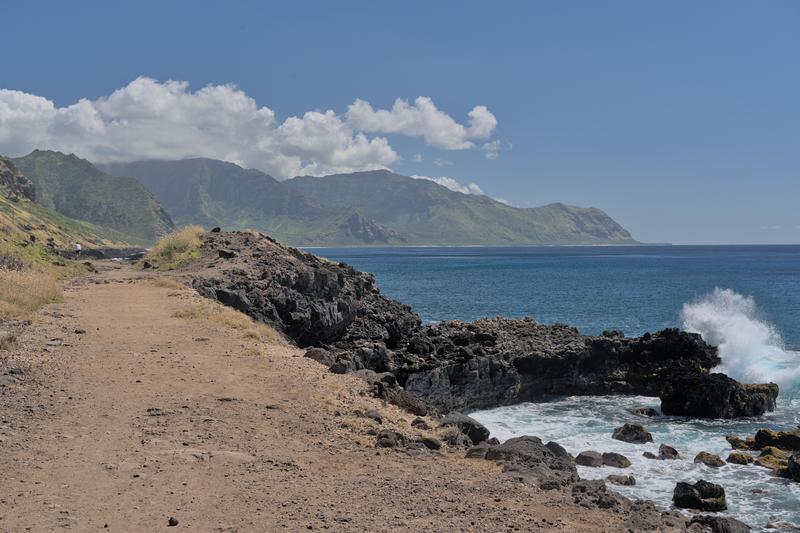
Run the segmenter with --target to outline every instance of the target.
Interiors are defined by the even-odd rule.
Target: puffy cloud
[[[432,181],[453,191],[467,194],[484,195],[483,191],[476,183],[463,184],[452,178],[443,176],[441,177],[434,177],[418,175],[414,175],[413,178],[418,179],[422,179]]]
[[[468,114],[467,125],[460,124],[447,114],[437,108],[429,97],[418,97],[412,106],[408,101],[397,99],[390,110],[376,110],[366,101],[359,99],[349,106],[345,116],[347,123],[358,130],[375,133],[394,134],[423,137],[428,144],[441,148],[452,150],[460,150],[474,147],[473,140],[488,138],[494,131],[498,120],[485,106],[476,106]]]
[[[13,156],[23,155],[36,148],[71,152],[97,162],[124,161],[151,158],[172,159],[192,157],[211,157],[261,169],[279,177],[307,174],[317,175],[386,168],[400,158],[384,136],[367,136],[383,130],[361,127],[350,116],[350,111],[343,117],[332,111],[313,111],[278,121],[273,110],[265,106],[258,106],[255,100],[233,85],[207,86],[192,93],[187,82],[177,81],[160,82],[146,77],[140,77],[109,95],[95,100],[83,99],[72,105],[58,107],[49,99],[19,91],[0,89],[0,153]],[[450,129],[461,130],[461,145],[467,139],[484,137],[492,132],[497,120],[484,108],[475,108],[470,114],[468,127],[459,125],[425,98],[426,112]],[[367,102],[358,99],[351,107],[372,109]],[[413,135],[406,127],[385,133]],[[378,109],[372,113],[394,113]]]

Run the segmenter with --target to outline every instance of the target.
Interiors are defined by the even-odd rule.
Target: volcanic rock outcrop
[[[199,261],[191,267],[192,284],[202,295],[213,298],[277,328],[302,347],[309,347],[308,355],[330,367],[333,372],[373,371],[376,390],[392,401],[392,389],[402,390],[441,411],[472,410],[566,395],[614,394],[657,395],[676,376],[707,376],[709,370],[720,363],[716,348],[705,343],[699,335],[670,329],[630,339],[613,330],[600,336],[584,336],[568,325],[540,325],[532,319],[487,318],[472,322],[450,321],[425,326],[409,306],[382,296],[372,275],[279,244],[265,235],[243,232],[206,234]],[[715,394],[716,412],[736,416],[757,413],[755,405],[771,408],[762,391],[741,387],[735,395]],[[409,403],[409,395],[393,395]],[[681,390],[680,383],[669,390]]]

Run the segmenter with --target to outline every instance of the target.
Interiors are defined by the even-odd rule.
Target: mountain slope
[[[433,182],[405,177],[386,171],[364,172],[323,177],[298,177],[280,182],[258,170],[247,170],[230,163],[205,159],[192,159],[179,161],[148,161],[102,165],[111,174],[133,176],[152,191],[177,222],[223,227],[227,229],[254,229],[266,232],[281,241],[296,245],[362,245],[366,244],[421,245],[634,244],[630,234],[599,209],[588,209],[557,204],[531,209],[513,208],[485,196],[467,195],[452,191]]]
[[[150,243],[175,227],[169,216],[156,200],[154,196],[135,179],[115,177],[101,171],[89,162],[74,155],[68,155],[58,152],[37,150],[28,155],[12,160],[17,167],[34,185],[36,202],[42,206],[55,211],[70,218],[84,221],[104,227],[126,236],[129,241],[139,244]]]
[[[27,264],[48,263],[55,259],[51,248],[71,250],[76,241],[88,248],[127,247],[131,245],[125,236],[107,228],[100,227],[93,224],[74,220],[33,202],[33,184],[18,171],[12,161],[0,157],[0,256],[12,256]]]
[[[305,196],[286,187],[267,174],[254,169],[244,169],[232,163],[209,159],[198,158],[175,161],[150,160],[130,163],[115,163],[97,166],[114,175],[133,176],[156,196],[178,224],[201,224],[207,226],[224,226],[233,229],[264,228],[273,223],[276,217],[280,218],[291,214],[300,217],[312,215],[319,210],[319,205],[309,201]]]
[[[496,201],[486,196],[468,195],[450,190],[430,181],[410,178],[385,171],[373,171],[329,176],[322,178],[299,176],[283,183],[316,199],[326,207],[333,208],[356,206],[363,215],[394,231],[410,243],[425,244],[481,245],[550,244],[631,244],[635,242],[629,233],[601,210],[594,208],[581,208],[558,203],[536,208],[516,208]]]

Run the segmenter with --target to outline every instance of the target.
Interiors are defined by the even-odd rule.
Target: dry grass
[[[8,350],[13,347],[17,339],[16,333],[10,333],[1,337],[0,338],[0,351]]]
[[[0,273],[0,318],[13,318],[26,319],[31,317],[33,313],[46,304],[59,302],[63,302],[63,293],[55,275],[34,270],[20,271],[2,269]]]
[[[199,247],[202,243],[202,237],[206,230],[199,226],[187,226],[169,234],[158,241],[143,259],[161,270],[170,270],[178,268],[200,257]]]
[[[157,277],[152,280],[152,282],[156,287],[173,289],[177,290],[187,288],[183,284],[176,280],[170,278],[162,277]]]
[[[265,324],[255,321],[243,313],[234,310],[220,305],[213,305],[205,304],[196,305],[176,311],[172,316],[176,318],[187,319],[204,319],[211,323],[227,328],[240,331],[244,338],[259,342],[276,343],[283,343],[283,338],[276,330]]]

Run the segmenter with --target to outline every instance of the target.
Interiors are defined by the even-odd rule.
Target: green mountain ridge
[[[132,246],[126,236],[110,229],[86,222],[72,219],[34,202],[35,190],[32,182],[22,175],[11,160],[0,157],[0,255],[11,255],[33,262],[51,261],[55,257],[48,255],[53,248],[71,250],[75,242],[79,242],[87,248],[116,248]]]
[[[386,170],[317,177],[303,176],[281,181],[257,170],[248,170],[231,163],[206,159],[190,159],[171,161],[155,160],[97,165],[109,174],[132,176],[151,191],[178,224],[199,224],[207,227],[218,226],[228,229],[253,229],[265,232],[285,243],[304,246],[381,245],[518,245],[637,244],[630,234],[600,209],[576,207],[558,203],[535,208],[516,208],[483,196],[458,193],[430,181],[398,175]]]
[[[96,227],[104,228],[132,243],[145,244],[153,242],[175,228],[172,220],[153,195],[134,178],[113,176],[103,172],[86,160],[71,154],[67,155],[59,152],[35,150],[29,155],[11,160],[23,175],[34,184],[36,203],[71,219],[86,222]]]

